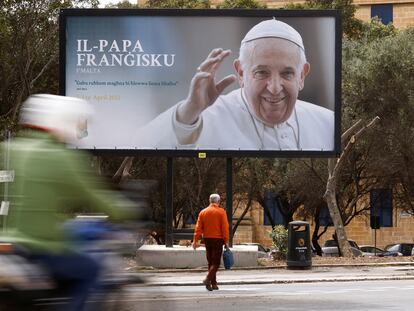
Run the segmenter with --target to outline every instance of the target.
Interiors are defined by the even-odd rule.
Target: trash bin
[[[311,268],[312,262],[312,255],[310,241],[309,223],[304,221],[291,221],[288,226],[288,241],[287,264],[287,268]]]

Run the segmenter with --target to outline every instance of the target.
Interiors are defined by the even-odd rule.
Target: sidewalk
[[[219,270],[217,275],[220,285],[264,284],[283,283],[327,282],[361,281],[376,280],[414,280],[414,263],[392,263],[384,264],[343,266],[333,265],[314,266],[310,269],[306,270],[291,270],[284,267],[269,267],[249,268],[226,270]],[[202,281],[206,274],[206,269],[178,269],[176,270],[160,270],[140,272],[140,275],[146,279],[146,286],[189,286],[202,285]]]

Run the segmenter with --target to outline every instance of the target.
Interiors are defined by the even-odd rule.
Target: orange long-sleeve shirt
[[[212,202],[208,207],[202,210],[199,214],[196,225],[194,236],[194,241],[198,241],[201,234],[205,238],[222,238],[226,244],[228,244],[229,238],[229,226],[226,211],[217,204]]]

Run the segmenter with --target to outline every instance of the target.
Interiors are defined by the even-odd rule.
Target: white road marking
[[[294,292],[291,292],[289,288],[282,290],[275,291],[267,290],[263,293],[263,287],[229,286],[221,286],[220,290],[209,292],[202,286],[196,287],[178,287],[173,289],[173,292],[169,293],[167,289],[163,288],[161,294],[159,288],[155,287],[149,287],[138,289],[134,289],[125,293],[128,297],[124,297],[126,302],[141,301],[172,301],[195,300],[194,292],[198,300],[212,299],[235,298],[239,297],[248,298],[250,297],[255,298],[262,297],[267,298],[295,296],[302,296],[316,294],[323,295],[348,293],[357,292],[362,295],[365,292],[383,292],[403,290],[404,291],[410,291],[414,290],[414,285],[405,287],[399,286],[385,286],[379,287],[373,286],[366,288],[337,288],[337,286],[333,286],[325,289],[317,289],[313,290],[296,288]],[[142,297],[139,297],[140,294],[146,296]],[[178,294],[179,296],[172,297]]]

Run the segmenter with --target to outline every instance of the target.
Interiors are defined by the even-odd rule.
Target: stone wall
[[[403,242],[414,243],[414,216],[403,214],[400,210],[394,209],[393,216],[393,227],[383,227],[376,230],[370,229],[370,223],[369,214],[355,217],[350,224],[346,226],[346,230],[348,238],[354,240],[360,245],[374,245],[376,235],[376,245],[382,248],[389,244]],[[269,234],[271,231],[271,226],[263,226],[263,209],[259,204],[255,204],[251,209],[249,218],[250,226],[247,221],[244,226],[239,226],[235,235],[234,244],[246,242],[252,242],[259,243],[267,247],[272,247],[272,242]],[[321,247],[326,240],[331,239],[334,232],[333,227],[330,227],[319,240]],[[310,225],[310,234],[312,235],[314,224],[313,220],[307,220]],[[298,221],[303,219],[294,219]]]
[[[368,21],[371,17],[371,4],[393,4],[393,22],[394,26],[401,29],[409,26],[412,27],[414,26],[414,1],[400,0],[396,0],[392,1],[388,0],[378,0],[374,1],[362,0],[353,0],[357,7],[356,17],[364,21]]]
[[[414,1],[409,2],[411,3],[409,3],[397,5],[396,4],[393,10],[394,15],[394,19],[393,23],[397,28],[414,27]]]

